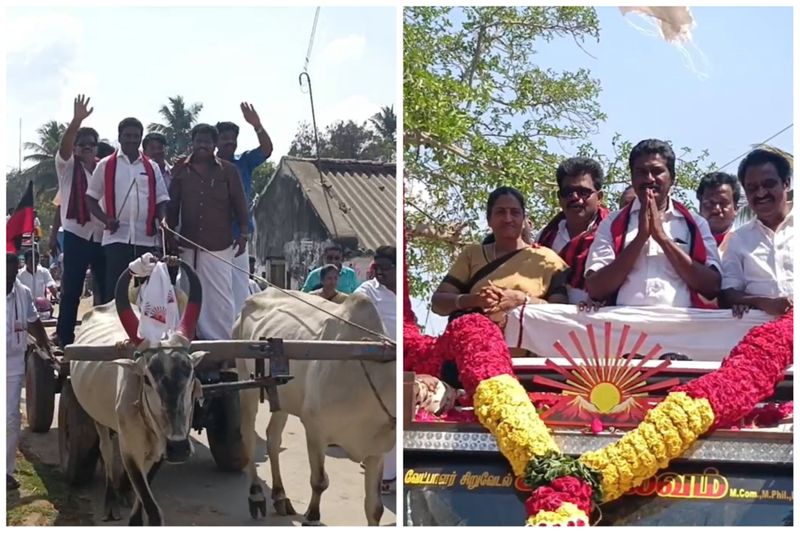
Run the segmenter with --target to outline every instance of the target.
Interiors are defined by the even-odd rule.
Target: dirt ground
[[[273,514],[269,492],[271,483],[264,436],[269,416],[268,403],[260,404],[256,427],[259,434],[256,456],[258,475],[265,485],[269,516],[255,520],[250,517],[247,504],[248,482],[246,474],[223,472],[217,469],[210,452],[205,434],[191,433],[196,453],[184,464],[162,466],[152,485],[154,494],[162,509],[167,525],[250,526],[277,525],[302,525],[302,515],[283,517]],[[363,470],[332,447],[328,451],[325,465],[330,481],[329,487],[323,494],[321,504],[321,522],[325,525],[367,525],[364,510],[364,481]],[[298,513],[304,512],[311,496],[310,477],[303,426],[297,417],[290,417],[283,438],[281,465],[287,495]],[[104,490],[102,474],[99,465],[93,482],[86,488],[68,488],[69,497],[59,511],[66,516],[71,513],[74,518],[54,522],[66,525],[126,525],[129,508],[122,508],[123,520],[116,522],[101,522]],[[51,477],[59,475],[57,412],[49,433],[39,434],[24,430],[20,446],[36,470],[44,472]],[[397,495],[393,493],[382,498],[385,508],[381,524],[390,526],[396,523]],[[90,303],[83,301],[81,311],[88,310]],[[7,501],[10,510],[14,502],[9,494]],[[41,525],[21,517],[22,521],[32,525]]]

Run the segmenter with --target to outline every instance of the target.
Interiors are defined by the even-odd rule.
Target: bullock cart
[[[210,352],[197,370],[202,383],[203,397],[195,407],[193,427],[197,431],[207,430],[210,449],[218,467],[229,470],[240,470],[243,466],[239,413],[239,395],[234,393],[244,389],[261,389],[261,400],[269,399],[271,411],[279,410],[277,387],[293,378],[288,372],[290,359],[301,360],[335,360],[390,361],[396,358],[395,347],[379,342],[300,341],[279,339],[266,339],[258,341],[193,341],[189,350]],[[107,361],[136,357],[135,349],[129,345],[92,346],[75,344],[67,346],[62,359],[59,410],[59,449],[62,468],[68,482],[77,485],[84,484],[92,479],[98,457],[98,437],[93,422],[79,404],[71,388],[67,373],[70,361]],[[256,360],[256,373],[247,380],[239,380],[235,372],[229,369],[236,358],[247,358]]]

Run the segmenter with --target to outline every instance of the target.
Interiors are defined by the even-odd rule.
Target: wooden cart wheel
[[[85,485],[93,479],[99,456],[99,439],[93,421],[80,405],[72,390],[70,381],[63,382],[59,403],[58,416],[59,442],[59,452],[61,468],[68,483],[75,486]]]
[[[31,347],[27,350],[26,361],[25,390],[25,401],[28,424],[32,432],[43,433],[48,432],[52,424],[54,414],[56,387],[56,380],[53,367],[36,353],[35,348]]]
[[[209,403],[208,410],[208,421],[207,434],[210,450],[217,466],[223,471],[241,471],[247,463],[244,451],[244,445],[241,432],[240,396],[237,391],[213,397]],[[235,381],[239,378],[235,372],[221,372],[222,382]]]

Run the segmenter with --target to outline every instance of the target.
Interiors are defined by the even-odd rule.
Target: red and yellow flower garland
[[[793,312],[751,330],[733,350],[718,370],[673,389],[661,403],[648,412],[643,422],[616,442],[600,450],[585,453],[576,462],[562,455],[513,372],[510,353],[500,330],[483,315],[473,314],[456,319],[439,339],[422,335],[417,328],[407,295],[404,319],[404,361],[406,369],[438,376],[445,361],[455,358],[461,381],[468,395],[472,396],[477,418],[497,439],[499,449],[509,461],[516,476],[523,475],[534,490],[526,503],[527,525],[588,525],[592,502],[606,502],[615,499],[654,475],[672,460],[682,455],[698,438],[712,427],[729,425],[751,412],[757,403],[772,395],[792,357],[793,337]]]

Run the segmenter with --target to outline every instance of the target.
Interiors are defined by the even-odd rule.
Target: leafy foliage
[[[572,476],[584,481],[591,486],[593,500],[599,504],[602,500],[602,474],[585,465],[575,458],[552,451],[547,451],[542,455],[533,457],[526,467],[524,478],[525,483],[533,489],[550,484],[554,480],[561,477]]]
[[[485,202],[489,192],[502,184],[517,187],[528,200],[528,212],[535,228],[541,228],[557,211],[555,170],[565,154],[597,157],[608,173],[607,205],[613,206],[628,180],[627,157],[632,144],[615,135],[612,154],[604,155],[583,140],[597,132],[597,125],[606,119],[598,103],[601,86],[588,70],[560,71],[536,63],[537,50],[556,39],[570,38],[579,46],[587,40],[599,40],[599,22],[593,7],[413,7],[404,9],[404,128],[405,222],[410,245],[407,251],[412,296],[428,295],[449,267],[460,244],[479,241],[485,228]],[[683,148],[676,173],[682,199],[693,198],[693,183],[704,168],[705,153],[690,160],[691,151]]]
[[[164,124],[152,123],[148,126],[148,131],[162,133],[167,138],[166,157],[167,161],[174,161],[176,157],[188,153],[188,149],[191,143],[191,129],[197,122],[197,117],[203,107],[203,103],[195,103],[187,107],[182,96],[168,97],[169,104],[161,107],[158,112],[164,120]]]
[[[382,107],[381,112],[375,114],[369,121],[359,124],[351,120],[335,122],[319,133],[319,147],[320,157],[346,159],[391,161],[395,159],[396,119],[392,107]],[[317,151],[313,127],[304,121],[299,127],[289,151],[289,155],[303,157],[315,157]]]

